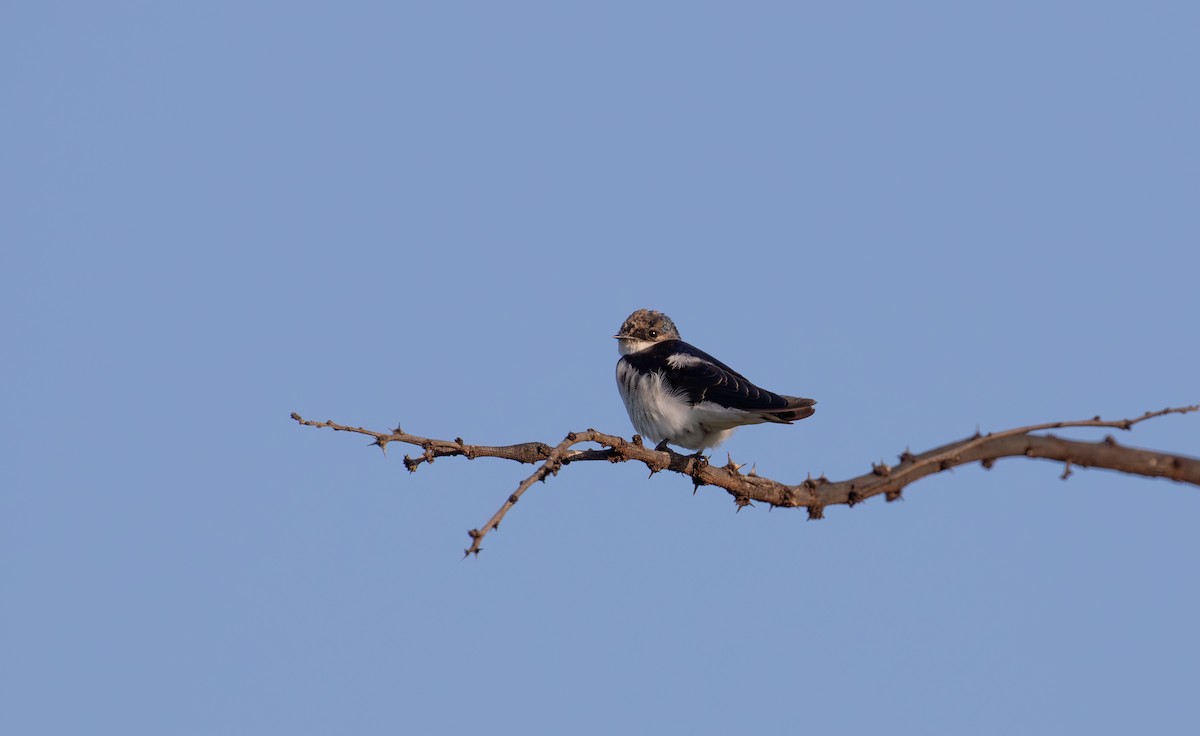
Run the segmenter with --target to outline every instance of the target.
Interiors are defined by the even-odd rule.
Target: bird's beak
[[[613,338],[616,339],[631,339],[627,336],[621,335],[614,335]]]

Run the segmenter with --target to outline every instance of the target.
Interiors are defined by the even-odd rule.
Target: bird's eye
[[[653,339],[657,337],[658,335],[658,331],[654,329],[650,329],[648,332],[649,337]]]

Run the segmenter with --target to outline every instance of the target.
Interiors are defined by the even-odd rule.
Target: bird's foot
[[[671,461],[669,457],[666,459],[660,459],[656,458],[652,461],[648,461],[647,464],[650,469],[650,478],[656,473],[667,469],[670,465]],[[666,438],[660,442],[654,448],[656,452],[664,452],[671,453]]]

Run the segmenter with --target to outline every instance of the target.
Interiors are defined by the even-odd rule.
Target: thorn
[[[883,476],[890,474],[891,468],[885,463],[881,461],[879,464],[872,464],[872,471],[874,475]]]
[[[386,447],[388,440],[384,439],[377,439],[368,446],[379,446],[384,456],[386,456]]]
[[[565,439],[568,441],[574,442],[576,440],[577,436],[575,432],[570,432],[566,435]]]
[[[1065,481],[1073,474],[1071,465],[1071,461],[1068,459],[1065,463],[1064,472],[1060,475],[1061,480]]]
[[[995,460],[994,458],[985,458],[980,461],[981,466],[985,469],[990,469],[994,466]]]
[[[890,503],[898,500],[902,500],[902,496],[901,491],[897,490],[895,491],[890,491],[885,494],[885,500]]]
[[[402,429],[398,422],[396,426],[393,430],[393,434],[405,434]]]
[[[741,467],[744,467],[744,463],[740,464],[736,463],[732,460],[731,454],[727,452],[727,457],[728,461],[725,467],[735,473],[739,471]]]
[[[1111,446],[1117,446],[1117,443],[1115,439],[1112,435],[1106,435],[1103,440],[1104,444]]]
[[[747,477],[758,477],[756,471],[756,463],[754,463],[751,470],[747,473]]]
[[[1100,415],[1095,415],[1092,419],[1092,421],[1097,422],[1102,421]]]
[[[909,448],[906,447],[905,451],[898,456],[901,463],[905,463],[914,461],[915,457],[910,451]]]

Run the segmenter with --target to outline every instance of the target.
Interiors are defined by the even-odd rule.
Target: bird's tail
[[[786,407],[768,412],[776,421],[789,423],[806,418],[815,413],[814,405],[818,402],[812,399],[788,396],[780,396],[788,402]]]

